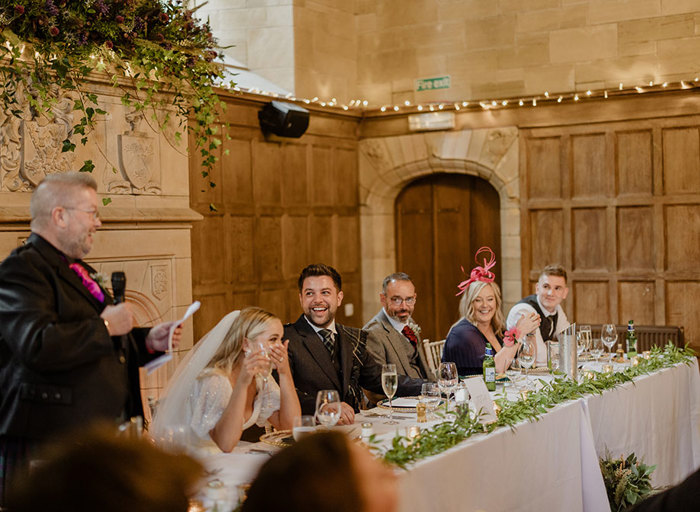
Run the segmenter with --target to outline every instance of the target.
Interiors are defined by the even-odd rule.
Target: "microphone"
[[[116,305],[125,301],[126,277],[124,271],[116,271],[111,274],[111,280],[114,302]]]

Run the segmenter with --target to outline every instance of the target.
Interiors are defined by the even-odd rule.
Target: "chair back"
[[[445,343],[445,340],[431,341],[425,338],[422,342],[427,361],[431,372],[435,377],[440,364]]]

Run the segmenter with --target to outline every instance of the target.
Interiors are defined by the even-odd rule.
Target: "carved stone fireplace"
[[[186,142],[178,146],[159,132],[153,131],[143,113],[128,110],[109,88],[98,87],[99,107],[108,112],[97,124],[88,145],[82,147],[77,139],[75,152],[62,152],[62,143],[74,123],[71,97],[61,97],[55,108],[53,119],[33,116],[27,107],[21,119],[0,111],[0,259],[22,243],[29,234],[29,204],[32,191],[45,175],[79,169],[85,160],[92,160],[95,166],[92,174],[98,184],[98,197],[110,203],[99,208],[103,224],[87,261],[108,277],[112,271],[123,270],[127,277],[127,299],[132,303],[138,325],[149,325],[180,317],[192,300],[190,229],[201,216],[189,208],[189,174]],[[149,376],[142,375],[143,397],[157,397],[179,359],[177,355],[172,362]],[[181,352],[193,346],[191,320],[185,327]]]

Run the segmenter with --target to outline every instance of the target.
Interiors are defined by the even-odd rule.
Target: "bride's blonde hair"
[[[271,321],[280,319],[269,312],[257,307],[249,307],[242,310],[229,329],[223,341],[214,355],[207,365],[207,368],[221,369],[228,374],[243,351],[243,344],[245,338],[252,340],[260,334],[265,331]]]

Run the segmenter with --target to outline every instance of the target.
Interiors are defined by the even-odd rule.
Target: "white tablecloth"
[[[696,360],[692,365],[680,365],[638,378],[613,390],[559,405],[534,422],[519,424],[514,431],[504,427],[488,435],[478,435],[443,453],[418,462],[407,471],[399,470],[402,512],[499,511],[576,511],[593,512],[609,510],[604,486],[597,459],[605,455],[606,448],[614,455],[635,453],[648,464],[658,464],[653,480],[654,485],[668,485],[677,483],[700,466],[700,377]],[[241,444],[233,454],[216,456],[206,462],[209,468],[222,468],[218,476],[230,486],[250,481],[258,467],[268,456],[245,454],[253,445]],[[357,416],[352,432],[359,435],[359,423],[372,420],[379,438],[389,442],[395,431],[404,432],[406,427],[415,424],[415,414],[398,413],[400,424],[396,427],[383,425],[383,418]],[[268,450],[275,448],[265,445],[255,446]]]

